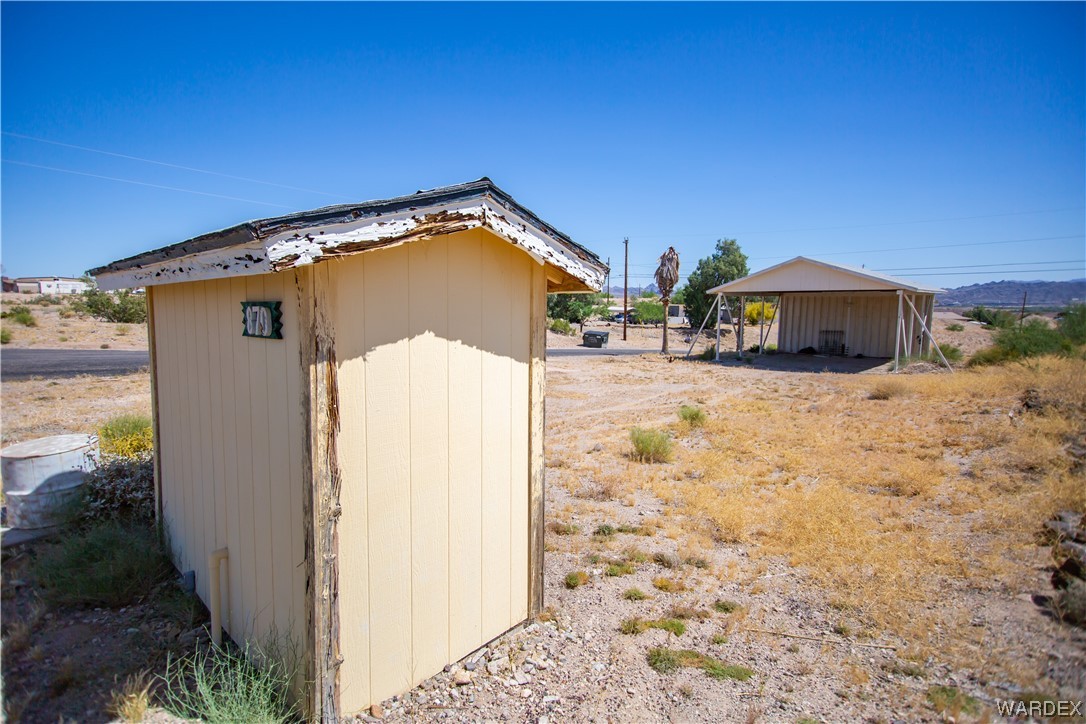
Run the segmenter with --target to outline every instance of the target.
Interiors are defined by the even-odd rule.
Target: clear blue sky
[[[948,287],[997,279],[1065,279],[1086,277],[1086,5],[1081,3],[769,4],[42,4],[2,3],[2,252],[6,275],[76,275],[93,266],[243,221],[335,203],[383,198],[487,175],[533,211],[613,263],[612,284],[621,283],[622,237],[630,237],[631,286],[648,282],[657,256],[674,243],[686,272],[722,237],[737,238],[755,270],[801,254],[884,270]],[[32,137],[251,179],[233,179],[50,144]],[[200,195],[51,170],[64,170],[214,194]]]

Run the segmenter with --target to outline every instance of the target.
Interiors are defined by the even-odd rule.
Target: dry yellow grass
[[[147,712],[150,705],[151,691],[154,679],[149,672],[144,671],[126,678],[120,690],[111,692],[109,710],[114,716],[126,722],[137,722],[142,721]]]
[[[664,502],[679,505],[684,512],[711,522],[718,541],[751,543],[755,555],[782,556],[830,593],[867,629],[910,643],[912,654],[926,653],[937,624],[965,631],[950,606],[939,606],[940,591],[955,581],[975,586],[1020,586],[1030,568],[1022,553],[1043,521],[1058,509],[1086,510],[1086,482],[1065,450],[1071,439],[1086,432],[1086,364],[1082,360],[1046,359],[1020,365],[947,375],[903,376],[892,381],[837,377],[829,393],[812,404],[791,397],[733,400],[704,426],[710,448],[692,456],[700,475],[677,483],[662,476],[645,482]],[[964,656],[973,655],[983,645],[963,635],[958,643]],[[1021,399],[1028,389],[1039,405],[1023,412]]]

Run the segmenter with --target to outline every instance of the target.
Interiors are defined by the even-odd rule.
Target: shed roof
[[[917,282],[847,265],[827,262],[801,256],[708,290],[706,294],[745,295],[774,295],[795,292],[895,291],[899,290],[923,293],[941,293],[942,289],[923,285]]]
[[[89,271],[103,290],[277,272],[345,255],[355,254],[473,228],[487,228],[548,266],[548,291],[599,291],[608,268],[598,256],[535,215],[487,178],[423,191],[399,197],[333,206],[271,218],[251,221],[107,264]]]

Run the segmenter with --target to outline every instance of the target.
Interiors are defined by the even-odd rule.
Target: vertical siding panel
[[[409,302],[411,505],[412,659],[412,681],[417,681],[437,671],[449,661],[449,560],[448,537],[449,515],[448,467],[449,431],[448,396],[447,285],[448,238],[411,243],[405,249],[410,271]]]
[[[200,333],[204,343],[204,353],[200,360],[201,370],[201,442],[204,452],[204,481],[202,486],[203,494],[210,509],[210,515],[205,512],[207,527],[206,553],[226,545],[225,531],[226,527],[224,464],[224,443],[220,386],[221,374],[221,357],[217,325],[221,312],[218,297],[219,281],[199,284],[198,290],[202,303],[202,314],[196,318],[201,324]],[[228,590],[220,587],[220,611],[229,612]],[[226,570],[220,570],[220,583],[226,579]],[[207,567],[207,556],[200,563]],[[208,578],[214,573],[208,568]],[[228,564],[220,569],[228,569]]]
[[[268,347],[275,341],[254,338],[244,338],[249,347],[250,406],[252,435],[251,448],[253,492],[253,528],[254,534],[257,606],[256,617],[256,631],[263,636],[273,629],[276,623],[275,600],[275,570],[273,566],[273,524],[271,505],[275,492],[271,485],[271,442],[269,437],[271,408],[269,401]],[[266,301],[264,288],[265,276],[246,277],[246,301]]]
[[[289,332],[284,326],[284,339],[263,341],[267,361],[268,439],[268,458],[270,466],[268,489],[270,508],[271,555],[272,559],[274,594],[274,627],[279,637],[285,636],[291,629],[291,611],[293,567],[290,552],[290,530],[289,491],[290,476],[289,401],[285,347],[292,342]],[[281,307],[286,306],[283,274],[264,275],[263,301],[281,301]]]
[[[201,462],[200,439],[199,396],[196,390],[200,383],[197,373],[197,351],[195,312],[195,284],[187,283],[183,285],[184,304],[182,310],[182,322],[184,330],[185,359],[184,368],[184,400],[186,416],[186,459],[184,481],[186,501],[185,506],[186,516],[185,537],[186,563],[185,568],[198,571],[196,578],[196,588],[201,598],[206,601],[208,589],[202,573],[205,569],[200,564],[203,552],[202,505],[196,480],[200,473]]]
[[[508,244],[486,234],[482,246],[482,264],[480,284],[483,290],[482,305],[475,314],[483,317],[482,422],[483,466],[482,562],[483,637],[488,639],[500,634],[510,626],[510,555],[507,522],[511,503],[509,484],[511,403],[509,393],[511,381],[511,312],[508,302],[511,292]]]
[[[366,330],[366,390],[368,494],[370,571],[371,695],[379,700],[410,686],[411,635],[410,538],[411,523],[409,450],[410,430],[408,344],[404,336],[408,326],[409,304],[416,303],[409,290],[408,266],[404,246],[367,256],[364,273],[364,298],[362,304]]]
[[[223,452],[222,485],[224,491],[223,506],[220,517],[225,528],[223,540],[229,551],[229,559],[226,565],[229,606],[225,623],[232,637],[240,639],[244,631],[244,618],[242,614],[245,602],[243,594],[241,574],[243,567],[250,567],[251,563],[243,559],[238,527],[239,493],[238,459],[239,449],[237,438],[236,413],[237,398],[234,377],[234,336],[241,334],[240,305],[233,297],[229,280],[216,281],[214,298],[217,312],[214,330],[218,337],[220,356],[216,361],[222,410],[221,429]]]
[[[257,547],[254,529],[254,515],[253,422],[251,403],[250,354],[253,340],[242,336],[240,327],[242,317],[241,302],[248,299],[246,278],[232,278],[230,282],[231,307],[239,328],[232,338],[233,358],[233,379],[236,404],[235,417],[237,453],[238,497],[237,522],[239,553],[239,573],[244,604],[239,612],[244,621],[243,630],[249,634],[258,632],[257,623],[258,611],[263,604],[257,597],[258,557],[263,549]]]
[[[365,299],[364,272],[367,254],[340,261],[335,267],[336,280],[334,306],[341,407],[341,428],[338,448],[343,479],[340,499],[342,511],[339,525],[341,566],[340,573],[341,649],[344,660],[340,673],[342,712],[347,713],[359,711],[370,704],[370,661],[369,532],[367,498],[367,399],[364,355],[366,351],[365,316],[361,309]]]
[[[450,243],[448,259],[449,417],[449,485],[450,489],[449,546],[455,553],[450,562],[450,642],[451,658],[459,658],[471,652],[482,639],[482,541],[481,524],[482,498],[482,412],[479,386],[482,379],[482,354],[481,349],[483,318],[478,314],[484,302],[480,283],[482,231],[473,231],[455,237]]]
[[[166,532],[172,551],[179,551],[180,536],[178,531],[183,505],[180,501],[179,481],[180,477],[178,452],[180,445],[178,426],[179,411],[177,403],[178,397],[177,328],[174,319],[174,312],[177,302],[174,285],[163,285],[155,290],[155,312],[156,342],[160,347],[156,356],[160,400],[159,409],[161,438],[156,453],[161,456],[163,512],[166,523]],[[174,562],[181,568],[180,556],[174,555]]]
[[[511,302],[510,328],[512,353],[510,383],[511,410],[510,439],[510,513],[509,517],[510,555],[510,625],[517,623],[528,617],[529,528],[529,393],[530,389],[529,368],[530,360],[532,272],[535,262],[523,252],[499,240],[506,249],[510,258]]]
[[[303,385],[308,383],[307,371],[304,377],[301,365],[301,347],[303,336],[298,320],[298,296],[297,271],[284,273],[283,321],[285,342],[283,349],[287,383],[286,390],[285,413],[288,419],[289,461],[286,484],[288,489],[286,494],[290,516],[290,539],[289,560],[291,587],[290,607],[292,623],[290,633],[292,643],[300,649],[304,647],[305,637],[305,562],[303,519],[303,490],[302,486],[306,439],[304,412],[302,408]]]

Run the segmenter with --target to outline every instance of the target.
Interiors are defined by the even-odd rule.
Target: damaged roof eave
[[[90,271],[104,290],[278,272],[320,262],[330,258],[355,254],[476,228],[484,228],[525,251],[538,262],[558,271],[563,291],[599,291],[608,268],[597,256],[541,220],[484,178],[478,182],[424,192],[412,196],[351,206],[334,207],[244,224],[122,260]]]

